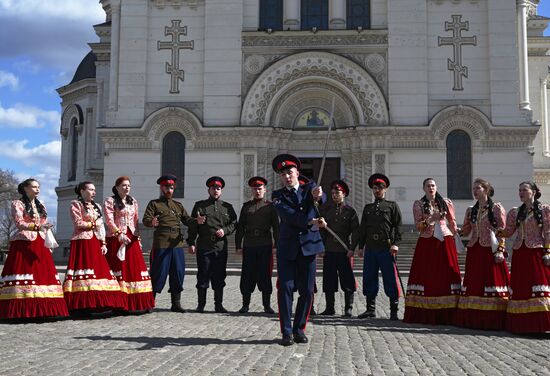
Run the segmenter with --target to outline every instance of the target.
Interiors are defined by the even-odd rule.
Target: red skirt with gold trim
[[[520,248],[513,251],[512,260],[511,285],[511,296],[507,308],[506,322],[505,326],[506,330],[515,333],[537,333],[550,331],[550,266],[545,266],[542,260],[544,252],[542,248],[535,249],[527,248],[523,243]]]
[[[446,236],[442,242],[434,237],[427,238],[419,237],[414,254],[409,277],[405,302],[404,322],[428,324],[432,325],[441,324],[452,324],[461,287],[461,278],[455,244],[453,236]]]
[[[126,309],[126,301],[125,296],[121,291],[118,283],[115,277],[111,271],[105,257],[101,252],[101,242],[94,236],[90,239],[86,239],[72,240],[67,270],[63,287],[66,302],[69,310],[77,310],[84,309],[99,312],[114,309]]]
[[[0,318],[5,319],[68,316],[67,306],[63,297],[63,291],[53,260],[50,250],[44,246],[44,241],[39,235],[35,241],[18,240],[10,242],[8,254],[0,279]]]
[[[137,237],[132,235],[131,231],[128,228],[127,235],[131,240],[131,243],[126,246],[125,259],[123,262],[116,256],[121,244],[116,237],[107,237],[107,243],[108,251],[107,256],[107,260],[120,286],[122,292],[126,295],[128,311],[143,311],[152,309],[155,305],[150,277],[144,260],[140,243]]]
[[[509,289],[510,281],[508,267],[505,261],[500,263],[495,263],[491,247],[483,247],[477,241],[474,246],[467,249],[465,274],[454,325],[476,329],[500,330],[504,328],[506,313],[506,309],[509,297]]]

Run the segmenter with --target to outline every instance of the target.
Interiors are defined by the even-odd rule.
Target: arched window
[[[447,137],[446,143],[447,151],[447,175],[448,197],[452,199],[472,199],[471,189],[472,177],[472,171],[471,140],[469,135],[465,132],[461,130],[453,130]]]
[[[356,29],[360,26],[364,29],[370,29],[370,0],[347,0],[347,29]]]
[[[72,118],[70,125],[70,135],[71,139],[70,150],[70,158],[68,176],[68,181],[72,181],[76,180],[76,174],[78,163],[78,137],[79,137],[77,125],[78,122],[76,118]]]
[[[185,137],[179,132],[174,131],[169,133],[163,138],[162,151],[162,159],[161,163],[162,167],[162,174],[174,174],[178,179],[175,191],[174,192],[174,197],[180,198],[184,198],[184,186],[185,164]]]
[[[328,29],[328,0],[301,0],[301,30],[310,30],[314,27],[320,30],[324,29],[324,30]]]
[[[278,30],[283,30],[283,0],[260,0],[260,29],[263,30],[269,29]]]

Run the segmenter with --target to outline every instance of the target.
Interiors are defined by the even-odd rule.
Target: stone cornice
[[[79,98],[80,98],[89,94],[97,94],[97,86],[95,77],[87,79],[81,80],[72,84],[66,85],[57,89],[57,91],[61,98],[63,103],[72,102]]]
[[[154,4],[153,5],[160,9],[162,9],[168,6],[175,7],[173,8],[178,9],[184,5],[185,5],[192,9],[197,9],[198,6],[204,3],[205,0],[152,0],[150,1]]]
[[[364,30],[360,32],[347,30],[337,31],[333,30],[321,31],[314,33],[310,31],[277,31],[270,34],[263,32],[242,32],[242,43],[243,51],[249,49],[268,48],[301,49],[299,50],[328,48],[335,49],[348,49],[351,47],[387,47],[388,39],[388,35],[387,30]]]
[[[103,62],[105,61],[110,62],[110,50],[111,44],[109,43],[88,43],[89,47],[90,47],[97,58],[97,61],[101,61]]]

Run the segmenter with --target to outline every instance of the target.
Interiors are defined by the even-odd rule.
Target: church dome
[[[95,62],[97,61],[97,57],[91,50],[83,59],[80,63],[70,83],[71,84],[85,79],[92,78],[96,78],[96,69]]]

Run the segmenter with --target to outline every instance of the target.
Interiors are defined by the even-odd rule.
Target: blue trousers
[[[369,249],[365,248],[364,253],[363,280],[363,293],[366,297],[373,298],[377,296],[379,288],[379,284],[378,271],[381,270],[383,279],[384,290],[386,294],[390,299],[395,300],[399,298],[398,281],[398,277],[394,263],[394,259],[389,250],[389,248],[377,249]]]
[[[152,285],[154,293],[160,293],[163,289],[165,285],[167,276],[169,276],[169,292],[181,292],[183,289],[183,285],[185,273],[185,267],[184,248],[160,248],[152,250],[151,277]]]
[[[278,298],[279,316],[281,331],[283,335],[300,334],[304,333],[313,299],[316,265],[315,255],[309,256],[305,256],[300,252],[295,260],[278,259],[277,263],[278,277],[277,285],[278,289]],[[293,292],[297,289],[299,296],[294,317],[294,322],[291,326],[292,309],[293,303]]]
[[[211,281],[213,291],[214,290],[222,289],[225,285],[227,260],[228,256],[227,250],[213,252],[209,250],[198,249],[196,254],[198,270],[197,275],[197,288],[201,288],[208,289]]]

